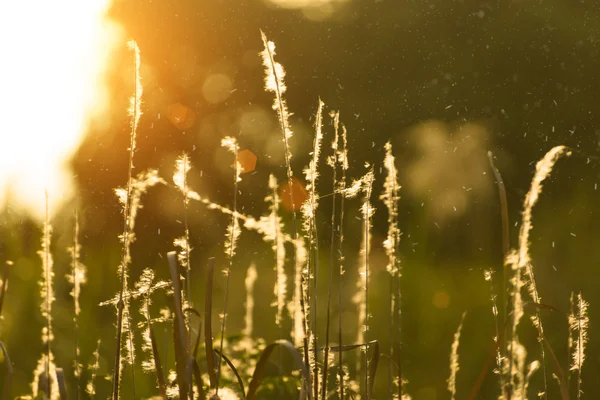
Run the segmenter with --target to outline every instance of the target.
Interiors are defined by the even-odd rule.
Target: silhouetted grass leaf
[[[300,370],[303,376],[304,384],[306,388],[306,392],[309,398],[312,399],[312,394],[311,387],[312,387],[310,374],[303,361],[302,355],[300,353],[289,341],[283,340],[279,340],[267,346],[262,352],[251,379],[246,397],[247,400],[252,400],[255,398],[256,392],[262,380],[268,360],[274,349],[279,346],[285,348],[291,355],[295,363]]]
[[[201,315],[200,314],[196,309],[192,308],[187,308],[183,311],[186,313],[190,313],[190,312],[198,316],[200,323],[199,321],[198,332],[194,345],[192,354],[194,359],[196,360],[199,347],[201,337],[202,327]],[[190,334],[191,336],[191,331]]]
[[[205,310],[205,348],[207,361],[207,365],[211,389],[212,388],[216,387],[217,378],[216,373],[214,356],[212,338],[212,326],[211,322],[212,314],[212,296],[214,272],[214,258],[209,258],[207,273],[206,287]]]
[[[10,397],[12,378],[14,371],[9,355],[2,341],[0,341],[0,348],[2,351],[7,372],[4,381],[4,385],[2,397],[2,400],[9,400]]]
[[[338,346],[333,346],[329,347],[329,351],[336,352],[340,352],[340,351],[344,352],[356,349],[361,347],[365,347],[367,344],[370,345],[374,344],[378,342],[377,340],[373,340],[366,343],[354,344],[341,346],[341,348]],[[324,351],[324,347],[319,350]]]
[[[556,376],[559,383],[560,388],[561,400],[569,400],[569,392],[567,384],[565,378],[564,372],[559,363],[554,352],[546,338],[547,337],[543,337],[543,343],[551,357],[552,363],[556,371]]]
[[[194,362],[192,366],[193,368],[193,374],[197,385],[199,397],[201,399],[205,399],[206,397],[204,390],[204,384],[201,375],[199,367],[195,359]]]
[[[369,367],[369,394],[368,399],[373,392],[374,381],[376,374],[380,356],[380,346],[377,340],[375,340],[368,343],[373,345],[373,355],[370,362]]]
[[[174,342],[177,378],[181,400],[187,398],[187,394],[189,383],[186,379],[187,360],[188,356],[187,341],[187,331],[185,326],[184,317],[182,309],[181,286],[177,257],[177,253],[173,251],[167,253],[170,273],[174,291],[173,296],[175,316],[173,321],[174,327],[173,331],[174,335]]]
[[[214,352],[223,359],[232,371],[236,377],[241,391],[242,396],[242,400],[246,398],[245,395],[245,390],[244,386],[243,381],[237,369],[236,368],[229,359],[228,357],[227,357],[216,349],[214,349]]]
[[[9,270],[9,266],[12,264],[8,261],[5,261],[2,273],[2,286],[0,290],[0,315],[1,317],[2,312],[5,295],[7,287]]]
[[[160,360],[160,356],[153,328],[151,323],[149,321],[148,326],[150,339],[152,347],[153,359],[155,367],[157,378],[159,393],[162,399],[165,400],[167,399],[166,392],[166,386],[162,369],[162,365]]]
[[[62,400],[66,400],[68,399],[65,380],[63,368],[57,368],[56,371],[56,377],[59,390],[60,399]]]

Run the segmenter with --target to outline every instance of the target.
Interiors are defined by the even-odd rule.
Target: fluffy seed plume
[[[150,374],[155,372],[155,365],[153,361],[152,345],[150,337],[150,331],[149,326],[150,322],[149,308],[151,304],[151,289],[153,285],[154,277],[154,270],[147,268],[143,270],[143,271],[139,279],[135,284],[135,291],[141,293],[143,296],[142,304],[140,305],[139,312],[145,321],[142,332],[142,345],[141,347],[144,358],[142,361],[142,370],[145,372]]]
[[[237,140],[233,137],[224,137],[221,142],[221,146],[225,148],[234,155],[234,174],[233,197],[233,212],[231,216],[231,222],[227,230],[225,246],[225,252],[229,261],[228,265],[224,272],[226,276],[226,282],[221,325],[221,336],[219,348],[220,352],[218,368],[216,389],[215,393],[218,397],[219,389],[219,385],[221,374],[221,365],[226,325],[230,277],[231,269],[233,265],[233,260],[235,253],[237,240],[241,232],[239,225],[239,220],[237,216],[237,205],[238,183],[241,179],[241,165],[238,158],[239,147]]]
[[[461,317],[461,321],[455,334],[453,342],[451,347],[450,360],[450,375],[447,381],[448,385],[447,388],[451,395],[451,399],[454,400],[456,395],[456,376],[459,369],[459,358],[458,349],[460,341],[461,332],[466,314],[466,312],[464,312]]]
[[[360,210],[363,218],[360,252],[361,256],[360,260],[358,280],[356,285],[357,291],[353,299],[354,304],[358,306],[358,326],[360,327],[357,338],[357,343],[367,342],[368,320],[367,322],[368,312],[367,306],[368,294],[369,262],[371,244],[370,246],[371,235],[370,231],[372,227],[372,217],[375,211],[370,202],[370,196],[374,179],[373,171],[372,170],[356,181],[361,184],[355,195],[362,190],[366,194]]]
[[[390,354],[394,354],[394,359],[397,364],[397,373],[395,379],[398,398],[402,398],[402,389],[401,347],[402,343],[401,314],[401,288],[400,284],[401,272],[398,258],[399,246],[401,234],[398,224],[398,208],[400,187],[397,176],[398,172],[395,165],[395,158],[392,153],[392,145],[388,141],[385,146],[385,152],[384,165],[387,173],[386,174],[384,185],[384,190],[380,198],[383,201],[388,213],[387,224],[388,222],[388,233],[383,245],[388,259],[387,270],[390,275]]]
[[[234,201],[233,210],[236,211],[237,205],[237,185],[241,180],[241,171],[242,169],[238,159],[238,154],[239,148],[237,140],[233,137],[224,137],[221,142],[221,146],[225,148],[234,155]],[[236,246],[240,233],[239,221],[234,214],[231,219],[231,223],[228,228],[227,235],[226,234],[227,239],[225,245],[225,253],[231,260],[235,254]]]
[[[79,297],[80,299],[81,286],[86,283],[86,269],[80,260],[80,253],[81,247],[79,243],[79,224],[78,213],[75,212],[74,232],[73,245],[68,250],[71,255],[71,273],[66,275],[67,280],[73,287],[71,294],[74,304],[74,315],[73,319],[75,331],[75,338],[74,343],[75,347],[74,374],[77,380],[77,386],[79,390],[82,365],[79,359],[80,355],[79,340],[79,325],[78,320],[81,309],[80,308]]]
[[[244,317],[245,325],[243,331],[242,330],[243,335],[249,338],[252,337],[253,331],[253,321],[254,299],[254,287],[257,277],[257,272],[255,264],[251,263],[247,271],[247,274],[245,280],[246,297],[245,308],[245,319]]]
[[[121,284],[117,306],[117,330],[115,356],[112,385],[112,399],[118,399],[120,392],[120,382],[123,360],[121,356],[122,338],[122,331],[124,327],[128,333],[129,346],[125,345],[127,361],[133,366],[134,353],[133,336],[128,305],[124,298],[128,290],[128,266],[131,261],[130,252],[130,245],[134,238],[134,227],[137,210],[141,207],[141,195],[146,191],[148,186],[156,184],[160,179],[156,173],[146,180],[136,180],[133,176],[137,130],[141,114],[141,105],[143,89],[141,82],[140,67],[140,51],[135,40],[128,43],[134,54],[134,92],[130,100],[130,106],[128,111],[130,118],[130,135],[128,177],[126,189],[117,189],[116,193],[123,207],[123,218],[124,222],[123,233],[120,238],[122,242],[122,252],[121,263],[118,270]],[[132,383],[135,394],[135,377],[134,368],[132,366]],[[137,187],[133,185],[137,182]]]
[[[274,294],[276,298],[275,304],[277,308],[276,319],[276,323],[280,328],[282,321],[284,308],[285,308],[287,292],[287,276],[285,270],[285,258],[286,254],[285,247],[285,239],[283,233],[283,223],[279,214],[279,208],[280,200],[277,191],[277,181],[273,174],[269,176],[269,187],[272,193],[264,199],[269,203],[270,214],[269,215],[271,228],[270,229],[271,232],[265,237],[265,240],[270,240],[272,244],[272,248],[275,258],[276,282],[274,288]]]
[[[86,385],[86,392],[92,400],[95,398],[96,390],[95,384],[98,371],[100,367],[100,352],[101,340],[98,338],[96,350],[93,352],[94,362],[87,368],[91,370],[91,375],[90,379]]]
[[[143,87],[141,83],[141,77],[139,72],[140,62],[140,51],[137,44],[133,39],[127,43],[134,53],[135,77],[135,86],[134,95],[130,97],[128,114],[131,118],[130,124],[132,135],[131,141],[132,145],[131,152],[135,152],[135,147],[137,130],[140,118],[142,114],[141,107],[141,100],[143,92]]]
[[[38,361],[38,365],[34,373],[34,379],[32,385],[32,391],[35,398],[40,393],[45,393],[47,397],[53,400],[59,398],[59,393],[58,386],[54,380],[56,373],[56,367],[54,363],[54,356],[52,352],[52,343],[54,339],[52,325],[52,305],[55,300],[53,284],[54,273],[53,268],[53,260],[50,248],[51,244],[51,239],[52,227],[49,220],[48,193],[45,193],[46,214],[43,230],[41,249],[38,253],[42,261],[42,278],[40,281],[40,293],[42,301],[40,305],[41,314],[46,319],[46,325],[42,330],[42,341],[45,347],[45,352]]]
[[[260,54],[265,70],[265,90],[274,93],[275,96],[272,108],[276,111],[280,121],[281,129],[284,139],[287,148],[287,140],[293,135],[288,120],[290,114],[283,96],[287,88],[284,82],[285,72],[283,66],[274,60],[275,52],[275,46],[274,42],[268,40],[265,34],[261,30],[261,36],[263,43],[264,49]],[[288,160],[289,155],[286,155],[286,163]]]
[[[515,339],[517,327],[522,316],[522,303],[520,291],[522,286],[526,285],[533,302],[540,304],[541,300],[537,288],[529,251],[529,235],[532,228],[532,211],[540,196],[544,180],[549,176],[557,160],[564,155],[569,157],[570,153],[565,146],[555,146],[536,164],[536,172],[531,183],[530,189],[526,195],[523,205],[522,220],[519,235],[519,248],[517,254],[508,256],[507,260],[515,271],[514,277],[510,280],[513,286],[512,302],[513,306],[512,329],[512,339],[509,346],[510,364],[513,364],[513,344],[517,342]],[[544,386],[544,392],[547,392],[547,386],[545,368],[544,331],[538,308],[531,319],[537,330],[541,349]],[[521,274],[523,274],[526,282],[522,282]],[[511,366],[508,371],[513,371]]]
[[[586,358],[586,348],[588,340],[588,336],[587,332],[589,324],[588,308],[588,304],[583,298],[581,293],[579,293],[575,301],[571,297],[571,302],[574,303],[574,311],[569,315],[570,347],[572,349],[570,371],[577,371],[577,398],[581,398],[581,372],[582,366]],[[572,342],[575,342],[573,347]]]
[[[178,261],[184,268],[186,272],[185,280],[186,284],[184,295],[185,302],[191,305],[191,269],[190,256],[192,249],[190,245],[190,235],[188,221],[188,206],[190,198],[199,199],[199,195],[195,191],[191,190],[187,184],[187,174],[191,168],[191,163],[188,155],[184,153],[176,160],[175,171],[173,177],[173,181],[175,185],[183,195],[184,217],[184,235],[174,240],[174,247],[179,248],[178,255]]]

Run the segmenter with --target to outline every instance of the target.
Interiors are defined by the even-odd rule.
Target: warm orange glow
[[[11,206],[25,210],[38,217],[44,214],[44,189],[48,190],[53,211],[74,193],[72,172],[68,168],[67,163],[81,141],[89,118],[102,110],[104,103],[103,71],[110,56],[112,44],[118,36],[116,27],[104,18],[111,0],[73,0],[23,1],[0,1],[0,47],[3,55],[0,64],[0,208],[10,198]]]
[[[248,173],[254,171],[256,167],[257,161],[257,157],[251,150],[245,149],[238,152],[238,161],[241,165],[242,173]]]
[[[308,199],[308,193],[304,185],[296,178],[292,178],[290,185],[289,181],[284,182],[279,185],[278,192],[280,199],[284,209],[288,211],[296,210],[295,211],[300,210],[302,203]],[[293,195],[293,204],[292,201],[292,197],[290,194],[290,187],[291,185],[291,192]]]
[[[167,108],[167,116],[169,120],[177,129],[181,130],[185,130],[191,128],[195,122],[196,116],[193,110],[186,106],[180,103],[170,104]]]

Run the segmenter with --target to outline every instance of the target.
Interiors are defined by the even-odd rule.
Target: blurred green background
[[[189,177],[193,189],[228,207],[233,200],[231,156],[218,145],[223,136],[234,136],[258,157],[256,171],[244,175],[239,185],[238,205],[243,212],[257,217],[267,212],[268,174],[285,179],[283,148],[270,94],[264,92],[260,29],[277,45],[277,59],[286,68],[287,100],[291,112],[293,168],[298,178],[309,159],[318,96],[326,103],[326,110],[339,110],[349,135],[350,176],[359,178],[367,161],[376,167],[375,199],[382,189],[384,142],[392,142],[402,187],[400,209],[403,306],[403,364],[408,393],[415,399],[445,399],[450,347],[462,313],[467,310],[459,353],[458,398],[466,398],[490,353],[494,331],[489,285],[483,280],[483,269],[502,270],[500,211],[496,187],[486,156],[491,149],[507,185],[512,246],[516,244],[521,205],[538,161],[554,145],[564,144],[576,150],[571,158],[559,162],[534,210],[531,252],[542,302],[568,314],[570,293],[581,291],[590,304],[590,345],[582,376],[585,398],[598,398],[600,392],[592,378],[600,372],[600,349],[596,340],[598,265],[598,145],[600,139],[599,78],[600,9],[590,2],[567,0],[420,0],[324,0],[316,3],[251,0],[164,0],[160,1],[115,1],[110,14],[140,46],[144,92],[135,171],[156,167],[167,181],[172,175],[176,157],[186,150],[195,166]],[[110,111],[93,123],[71,164],[77,181],[81,228],[82,260],[87,267],[88,281],[81,294],[80,338],[82,362],[90,365],[97,340],[102,338],[98,397],[108,397],[111,384],[102,378],[111,374],[116,320],[113,308],[97,306],[117,293],[122,217],[113,189],[126,184],[129,140],[128,98],[133,91],[131,54],[124,42],[109,69]],[[39,336],[44,323],[38,307],[40,224],[13,212],[9,204],[0,215],[0,261],[14,260],[0,332],[15,365],[14,392],[26,394],[37,361],[44,348]],[[143,268],[153,268],[161,279],[169,277],[165,253],[173,249],[172,241],[183,234],[183,210],[180,194],[169,187],[151,188],[138,217],[131,275],[135,281]],[[275,280],[271,249],[257,235],[244,231],[232,269],[228,334],[238,334],[243,327],[244,277],[251,261],[258,265],[254,334],[269,342],[278,338],[271,293]],[[69,270],[67,247],[71,245],[74,203],[53,219],[56,295],[54,318],[56,362],[71,376],[74,338],[69,284],[62,278]],[[216,257],[218,270],[226,265],[223,246],[228,218],[193,202],[188,213],[191,231],[194,304],[202,305],[206,259]],[[385,352],[389,341],[389,280],[383,246],[387,216],[383,204],[375,200],[371,294],[372,326],[370,336],[380,341]],[[354,294],[361,225],[358,200],[346,202],[346,299]],[[542,311],[548,339],[563,366],[568,364],[566,317],[559,312]],[[318,215],[322,251],[320,296],[324,300],[326,289],[331,202],[323,198]],[[347,324],[345,342],[355,341],[357,332],[355,307],[349,300],[342,311]],[[214,305],[215,336],[226,280],[216,273]],[[491,399],[499,394],[497,378],[489,371],[478,398]],[[137,396],[155,395],[154,377],[137,374]],[[376,398],[386,398],[387,364],[383,358],[376,383]],[[331,193],[330,173],[323,160],[319,193]],[[533,330],[525,329],[531,360],[539,358]],[[323,157],[328,156],[332,130],[328,118]],[[541,388],[541,373],[534,375],[530,397]],[[560,398],[557,384],[550,378],[549,399]],[[132,398],[127,370],[123,398]],[[168,334],[163,333],[164,351],[172,363],[173,353],[167,354]],[[159,293],[156,306],[167,304],[167,297]]]

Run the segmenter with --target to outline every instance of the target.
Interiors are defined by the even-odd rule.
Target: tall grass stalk
[[[54,273],[53,268],[53,259],[50,248],[51,242],[52,227],[50,224],[48,191],[45,191],[45,217],[42,241],[42,248],[38,253],[42,261],[43,270],[40,285],[40,293],[42,301],[40,307],[42,315],[45,319],[46,324],[42,331],[42,341],[45,348],[44,353],[38,362],[37,368],[34,373],[34,380],[32,386],[33,395],[36,396],[41,392],[45,392],[47,397],[53,400],[59,398],[59,393],[58,386],[53,382],[56,375],[56,368],[52,351],[52,343],[54,339],[52,323],[52,305],[55,300],[53,284]]]
[[[489,270],[484,270],[484,280],[490,283],[492,311],[494,317],[495,327],[495,338],[494,336],[496,366],[498,371],[500,386],[502,389],[505,385],[504,374],[502,373],[503,353],[502,349],[503,345],[502,340],[503,334],[501,333],[502,325],[500,322],[499,314],[496,291],[494,290],[493,275],[493,271]]]
[[[128,180],[126,197],[123,211],[124,223],[124,227],[122,239],[123,244],[122,249],[122,258],[120,268],[121,287],[117,307],[118,312],[117,317],[117,326],[116,345],[114,365],[112,399],[117,400],[119,397],[119,390],[121,363],[121,342],[124,314],[127,313],[124,297],[127,291],[128,285],[128,265],[130,261],[130,244],[133,233],[130,214],[130,206],[132,191],[132,183],[134,166],[133,161],[136,145],[136,140],[137,130],[141,113],[141,97],[143,92],[140,75],[140,51],[135,40],[128,43],[134,54],[134,94],[130,99],[130,105],[128,113],[131,118],[131,123],[128,172]],[[134,368],[132,362],[132,378],[134,378]],[[131,351],[133,348],[132,343],[130,343]],[[134,356],[132,350],[130,355]]]
[[[247,338],[251,338],[253,334],[253,325],[254,297],[254,288],[257,277],[257,271],[255,263],[251,263],[247,271],[245,282],[246,295],[245,310],[245,316],[244,320],[245,324],[242,334]]]
[[[193,307],[191,289],[191,263],[190,259],[191,255],[190,239],[190,235],[188,219],[188,208],[191,191],[187,184],[187,174],[191,168],[191,164],[188,155],[184,153],[176,160],[175,172],[173,176],[173,181],[175,185],[181,192],[183,196],[184,218],[184,236],[175,240],[174,245],[182,250],[178,254],[179,263],[184,267],[186,274],[185,278],[186,284],[185,289],[185,300],[190,307]]]
[[[579,293],[575,302],[574,301],[576,311],[572,312],[569,318],[569,325],[570,335],[575,338],[575,344],[572,348],[570,371],[576,371],[577,375],[577,399],[579,400],[582,394],[581,385],[582,382],[581,375],[582,366],[586,358],[586,354],[585,353],[588,340],[587,332],[589,324],[589,319],[587,311],[588,304],[583,298],[581,293]]]
[[[334,117],[334,137],[331,144],[332,155],[327,158],[327,163],[332,169],[332,206],[331,219],[330,248],[329,273],[327,304],[326,315],[326,323],[325,342],[323,362],[323,369],[322,398],[326,400],[328,389],[327,385],[328,377],[328,369],[330,361],[329,352],[330,339],[331,309],[333,286],[334,272],[337,260],[335,254],[336,210],[336,194],[338,187],[338,180],[337,176],[338,164],[339,140],[339,114],[336,113],[337,117]],[[321,116],[319,111],[317,123],[321,124]]]
[[[401,234],[398,224],[398,207],[400,186],[398,182],[397,174],[398,174],[395,164],[395,159],[392,153],[392,145],[388,141],[385,146],[386,154],[384,160],[384,165],[387,172],[384,184],[384,191],[380,198],[384,203],[388,212],[388,234],[383,244],[388,258],[387,271],[390,275],[390,355],[393,355],[396,364],[397,370],[396,376],[397,394],[398,399],[402,399],[403,383],[401,362],[402,362],[401,352],[402,342],[401,309],[401,288],[400,284],[401,272],[398,257]],[[390,381],[392,376],[390,367],[388,375]]]
[[[456,392],[456,376],[460,366],[459,363],[459,356],[458,351],[460,340],[461,333],[466,313],[465,311],[461,316],[461,321],[454,336],[454,339],[451,347],[450,362],[450,375],[447,381],[448,385],[448,390],[451,395],[451,400],[455,400]]]
[[[309,277],[312,277],[312,291],[309,290],[311,303],[309,306],[311,323],[310,338],[313,353],[312,368],[314,391],[313,395],[316,400],[318,397],[318,357],[317,312],[317,303],[318,295],[317,288],[319,257],[318,234],[316,222],[316,214],[318,207],[318,195],[316,186],[318,177],[318,165],[321,148],[321,143],[323,138],[322,129],[322,112],[324,104],[319,98],[315,122],[315,136],[313,142],[313,148],[310,162],[308,167],[304,169],[304,173],[307,183],[307,190],[309,193],[308,201],[304,202],[301,207],[303,219],[303,229],[307,233],[309,246],[308,257],[308,263]],[[326,364],[326,357],[324,361]]]
[[[233,258],[235,254],[236,246],[240,233],[239,221],[237,217],[237,203],[238,183],[241,179],[241,165],[238,158],[239,148],[237,141],[234,137],[226,137],[222,139],[221,144],[224,147],[234,155],[234,180],[233,185],[234,191],[233,196],[233,200],[231,222],[228,228],[227,239],[225,245],[225,252],[228,258],[228,266],[224,272],[226,276],[226,281],[221,328],[221,333],[219,349],[219,360],[217,368],[217,376],[215,393],[218,398],[218,396],[221,373],[222,355],[223,351],[225,330],[226,328],[227,310],[231,270],[233,265]]]
[[[93,354],[94,358],[94,362],[89,367],[91,370],[91,376],[86,386],[86,392],[90,397],[91,400],[94,400],[96,393],[96,388],[95,383],[98,371],[100,367],[100,353],[101,339],[98,339],[96,349]]]
[[[344,273],[344,254],[343,250],[344,234],[344,206],[346,183],[346,173],[349,167],[347,144],[347,132],[345,126],[341,125],[341,133],[342,147],[339,151],[339,145],[336,156],[338,164],[340,164],[342,177],[338,182],[338,186],[334,189],[341,193],[340,200],[339,234],[338,245],[338,323],[338,345],[341,349],[343,345],[343,300],[343,281],[342,277]],[[340,394],[340,399],[344,399],[344,375],[343,352],[339,350],[338,355],[339,396]],[[335,131],[339,132],[340,124],[340,116],[339,112],[335,112],[332,116],[334,121],[334,127]]]
[[[509,342],[509,363],[508,372],[510,376],[508,397],[511,397],[515,389],[513,366],[516,357],[520,357],[516,352],[518,346],[517,335],[517,327],[523,314],[523,306],[521,294],[521,287],[526,283],[530,295],[535,303],[540,304],[540,299],[537,289],[529,252],[529,235],[532,228],[532,210],[538,200],[542,190],[543,182],[550,174],[557,160],[564,155],[568,156],[570,153],[565,146],[558,146],[551,149],[536,165],[536,171],[529,190],[524,199],[522,219],[519,235],[519,247],[516,253],[508,256],[507,260],[515,271],[513,279],[512,306],[512,323],[511,336]],[[536,314],[531,319],[538,332],[538,338],[541,346],[542,362],[542,369],[544,376],[544,395],[547,396],[547,383],[545,367],[545,355],[543,342],[545,338],[540,316],[539,309],[536,308]],[[526,282],[522,282],[521,273],[525,276]]]
[[[143,294],[142,301],[139,309],[139,313],[145,321],[139,325],[142,327],[142,344],[141,348],[143,353],[146,357],[141,363],[143,371],[147,373],[155,373],[155,365],[152,359],[153,355],[150,334],[150,328],[151,320],[149,310],[151,303],[151,289],[153,285],[154,277],[154,270],[147,268],[143,270],[139,279],[135,284],[135,291]]]
[[[371,237],[370,233],[372,226],[372,217],[375,211],[370,202],[374,179],[374,174],[371,166],[370,170],[363,179],[364,185],[363,189],[364,193],[364,201],[361,210],[363,218],[363,228],[364,240],[362,252],[364,259],[363,263],[364,267],[362,274],[364,274],[364,315],[361,315],[364,321],[365,364],[365,391],[367,400],[371,398],[369,378],[370,364],[368,353],[369,347],[369,321],[370,317],[369,300],[369,286],[370,264],[370,243]]]
[[[74,314],[73,318],[74,328],[74,344],[75,350],[74,371],[74,375],[76,379],[76,396],[79,400],[81,385],[81,370],[79,340],[79,315],[81,310],[79,299],[81,291],[81,287],[86,281],[86,271],[85,267],[80,261],[80,253],[81,247],[79,243],[79,219],[77,209],[74,216],[74,222],[73,245],[69,250],[71,254],[71,273],[66,277],[73,286],[71,294],[73,298],[74,306]]]
[[[280,199],[277,190],[278,185],[275,176],[271,174],[269,177],[269,188],[272,192],[265,199],[269,204],[270,213],[269,217],[272,230],[267,239],[272,241],[272,248],[274,255],[276,278],[274,289],[274,293],[276,300],[275,304],[277,309],[275,321],[278,327],[279,335],[279,339],[282,339],[283,333],[283,315],[287,292],[287,276],[285,272],[285,259],[286,255],[282,221],[279,212]]]
[[[298,250],[298,236],[296,218],[296,208],[293,190],[293,174],[291,166],[291,153],[289,143],[289,139],[292,135],[292,131],[289,124],[289,114],[286,103],[283,96],[286,90],[286,86],[284,82],[285,72],[283,66],[274,60],[275,52],[275,44],[267,39],[266,35],[261,30],[261,36],[264,46],[264,50],[260,53],[265,69],[265,90],[274,93],[273,109],[277,112],[279,123],[284,145],[284,149],[286,169],[292,214],[292,238],[294,245],[293,263],[297,266]],[[308,335],[308,325],[305,323],[304,344],[304,351],[305,363],[309,364]],[[304,289],[302,291],[301,308],[305,320],[307,320],[307,303],[308,297]],[[306,283],[302,282],[302,287],[305,287]],[[317,383],[313,382],[313,386],[317,387]],[[301,274],[303,282],[305,280]]]
[[[187,181],[187,174],[191,168],[191,165],[188,154],[184,153],[176,160],[175,171],[173,177],[173,181],[175,185],[181,192],[183,196],[184,218],[184,235],[174,240],[174,246],[180,248],[178,255],[178,260],[185,270],[185,286],[184,299],[185,307],[193,307],[191,283],[191,257],[190,234],[188,220],[188,208],[190,197],[193,197],[195,193],[188,188]],[[186,322],[187,328],[191,333],[191,313],[186,314]],[[191,348],[191,335],[188,335],[188,348]]]

